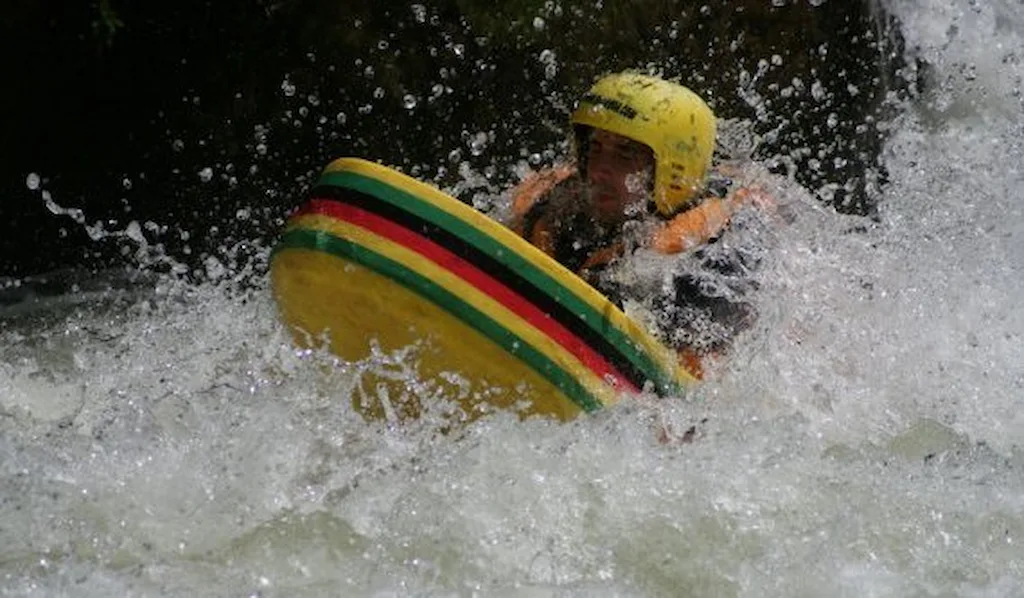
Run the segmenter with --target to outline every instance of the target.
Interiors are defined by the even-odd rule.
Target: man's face
[[[601,224],[610,225],[620,224],[631,214],[643,207],[647,201],[654,164],[652,151],[644,145],[616,134],[594,128],[590,133],[586,159],[586,180],[590,203],[595,217]]]

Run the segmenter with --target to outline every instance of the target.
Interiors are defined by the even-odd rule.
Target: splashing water
[[[912,43],[933,65],[937,91],[894,121],[885,156],[891,179],[877,220],[835,216],[789,182],[774,182],[773,191],[800,209],[762,275],[758,323],[711,380],[680,400],[638,401],[563,425],[499,414],[482,419],[455,436],[440,436],[430,422],[404,427],[365,423],[347,403],[358,391],[361,368],[387,368],[401,375],[402,359],[385,355],[373,364],[336,364],[326,355],[295,350],[279,323],[265,283],[240,292],[226,278],[197,286],[162,277],[142,294],[110,295],[84,304],[59,295],[40,316],[3,312],[0,348],[0,589],[6,595],[258,595],[719,596],[930,595],[1015,596],[1024,592],[1020,545],[1024,540],[1024,415],[1024,311],[1024,215],[1019,191],[1024,183],[1019,62],[1005,59],[1019,44],[1024,15],[1010,3],[891,1]],[[691,444],[658,442],[657,429],[678,437],[696,423],[697,439]]]

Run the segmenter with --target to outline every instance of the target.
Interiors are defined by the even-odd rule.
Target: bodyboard
[[[271,258],[271,285],[280,312],[298,344],[310,347],[326,337],[331,352],[351,363],[369,358],[373,351],[394,352],[416,344],[415,366],[419,379],[459,379],[473,387],[461,394],[464,411],[475,413],[483,407],[518,407],[526,414],[552,415],[563,420],[613,404],[625,394],[651,390],[662,395],[677,393],[696,379],[679,364],[677,355],[585,281],[499,223],[436,188],[387,167],[357,158],[340,158],[325,168],[308,201],[291,215]],[[356,405],[365,415],[385,415],[385,405]],[[416,417],[417,407],[405,407],[402,416]]]

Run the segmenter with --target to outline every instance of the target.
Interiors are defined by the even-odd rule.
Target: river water
[[[761,319],[709,381],[676,401],[635,400],[565,425],[495,414],[454,435],[439,435],[431,417],[407,427],[365,423],[348,407],[364,368],[402,373],[402,356],[383,356],[368,364],[335,364],[327,356],[296,351],[278,321],[264,278],[238,289],[231,280],[248,275],[240,265],[209,262],[209,283],[186,283],[166,276],[119,286],[112,292],[80,287],[34,303],[0,306],[0,595],[53,596],[1020,596],[1024,592],[1024,313],[1018,302],[1024,295],[1024,126],[1021,91],[1024,9],[1016,1],[890,0],[910,46],[931,64],[931,91],[896,117],[884,157],[891,176],[877,220],[841,217],[820,208],[795,184],[775,180],[773,190],[801,214],[776,241],[757,299]],[[657,429],[676,437],[698,422],[695,442],[660,442]]]

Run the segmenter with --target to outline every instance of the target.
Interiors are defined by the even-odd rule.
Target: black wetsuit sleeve
[[[751,326],[756,316],[749,295],[757,286],[749,277],[750,273],[741,256],[715,251],[713,255],[699,255],[700,268],[696,271],[676,274],[668,291],[653,298],[652,305],[660,335],[675,349],[689,348],[700,353],[721,352],[727,349],[734,337]]]

